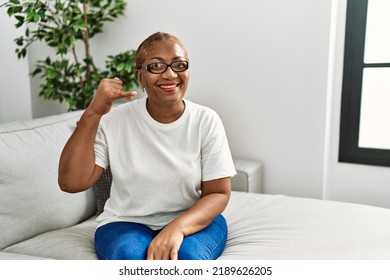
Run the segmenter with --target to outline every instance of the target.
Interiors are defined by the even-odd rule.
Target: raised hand
[[[123,89],[123,85],[122,81],[118,78],[110,79],[111,78],[102,79],[96,92],[88,108],[90,110],[94,113],[101,116],[108,113],[111,110],[113,102],[121,98],[125,98],[130,101],[137,94],[136,91],[124,92]]]

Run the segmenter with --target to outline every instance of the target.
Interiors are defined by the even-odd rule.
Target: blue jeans
[[[102,226],[96,230],[94,239],[96,252],[99,259],[108,260],[145,260],[147,256],[147,251],[150,243],[159,232],[159,230],[153,230],[143,224],[128,222],[113,222]],[[227,239],[227,225],[223,215],[218,215],[207,227],[200,231],[191,235],[185,237],[178,252],[178,260],[206,260],[217,259],[221,254],[225,247]]]

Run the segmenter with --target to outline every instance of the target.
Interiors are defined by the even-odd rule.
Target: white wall
[[[22,27],[19,31],[14,27],[15,21],[8,17],[6,11],[3,7],[0,11],[0,32],[1,36],[0,57],[0,123],[33,118],[32,117],[31,100],[30,89],[29,70],[27,60],[18,60],[18,59],[15,53],[15,46],[14,39],[24,33]]]
[[[340,2],[335,0],[203,0],[191,1],[169,0],[128,0],[126,15],[106,25],[105,32],[92,40],[92,51],[98,65],[102,67],[106,57],[128,49],[135,49],[145,37],[157,31],[165,31],[177,35],[187,47],[190,57],[190,83],[187,94],[187,98],[215,109],[220,115],[225,125],[233,154],[237,156],[260,160],[264,163],[264,192],[297,196],[353,201],[390,207],[385,186],[388,181],[388,169],[337,163],[338,126],[341,71],[343,46],[343,34],[336,32],[331,36],[332,3]],[[31,64],[41,53],[39,47],[31,50],[29,59]],[[33,106],[33,116],[49,114],[46,109]],[[335,53],[331,60],[331,77],[328,82],[328,67],[330,50]],[[37,81],[32,79],[32,90],[36,91]],[[359,179],[354,180],[355,172],[359,172]],[[33,93],[33,103],[39,98]]]
[[[344,43],[346,11],[346,0],[334,1],[334,14],[335,16],[333,21],[334,31],[332,38],[330,61],[329,99],[328,98],[329,110],[328,119],[326,149],[325,168],[324,172],[325,176],[323,194],[324,199],[337,200],[368,204],[390,208],[390,171],[388,167],[380,167],[356,164],[342,163],[338,163],[338,151],[341,98],[342,80]]]

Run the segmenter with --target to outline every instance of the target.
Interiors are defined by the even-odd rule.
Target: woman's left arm
[[[187,211],[164,227],[151,243],[148,250],[147,259],[166,259],[177,260],[178,252],[184,237],[202,230],[210,224],[216,216],[223,212],[230,198],[231,188],[231,181],[230,177],[201,182],[202,193],[201,198]]]

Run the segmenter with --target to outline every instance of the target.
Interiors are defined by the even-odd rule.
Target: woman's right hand
[[[137,94],[136,91],[124,92],[123,89],[123,85],[122,81],[118,78],[110,79],[111,78],[102,79],[94,96],[88,108],[90,111],[97,115],[102,116],[110,111],[113,103],[118,99],[125,98],[130,101]]]

